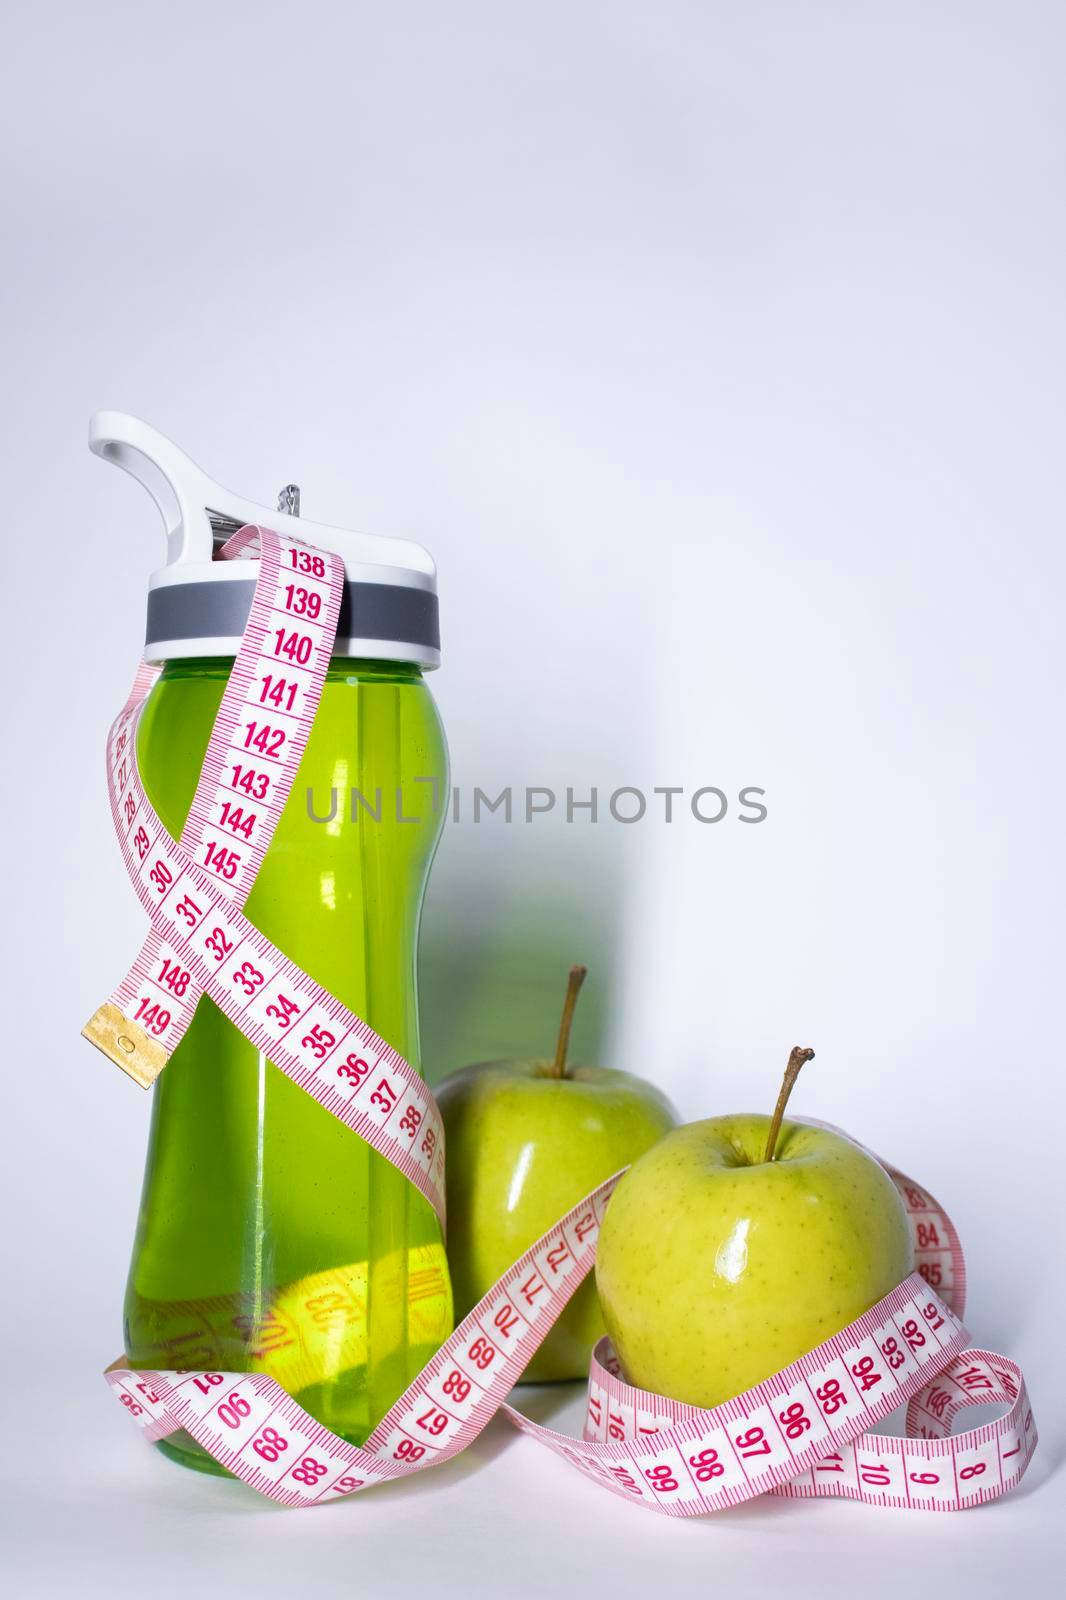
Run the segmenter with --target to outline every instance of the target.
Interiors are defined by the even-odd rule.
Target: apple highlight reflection
[[[448,1251],[458,1321],[529,1246],[594,1187],[648,1150],[676,1121],[675,1112],[661,1092],[642,1079],[603,1067],[567,1065],[570,1026],[584,968],[574,968],[571,974],[555,1058],[491,1062],[469,1067],[447,1077],[436,1092],[447,1136]],[[533,1382],[578,1378],[586,1375],[590,1349],[605,1331],[591,1274],[569,1303],[524,1375]]]
[[[745,1218],[738,1220],[730,1235],[718,1251],[715,1260],[715,1267],[718,1274],[732,1283],[737,1282],[746,1270],[748,1255],[747,1243],[750,1219]]]
[[[884,1169],[856,1143],[826,1128],[781,1121],[784,1103],[801,1066],[814,1052],[794,1050],[774,1117],[743,1115],[706,1120],[673,1130],[644,1154],[622,1179],[609,1201],[598,1245],[595,1273],[604,1320],[631,1383],[687,1403],[708,1407],[724,1402],[772,1375],[855,1320],[907,1277],[913,1266],[911,1232],[900,1196]]]

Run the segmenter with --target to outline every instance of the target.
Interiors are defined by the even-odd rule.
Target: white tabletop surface
[[[841,1501],[792,1502],[766,1497],[730,1512],[681,1522],[644,1512],[593,1486],[499,1416],[462,1458],[407,1482],[302,1514],[277,1508],[244,1487],[178,1468],[143,1444],[100,1382],[90,1385],[85,1372],[72,1373],[62,1389],[31,1366],[17,1407],[57,1430],[41,1449],[50,1464],[44,1492],[26,1440],[33,1435],[7,1415],[7,1438],[23,1438],[20,1449],[4,1451],[3,1515],[9,1526],[7,1568],[18,1600],[63,1594],[172,1597],[386,1595],[400,1600],[450,1596],[568,1597],[645,1595],[670,1582],[681,1595],[721,1591],[799,1597],[858,1592],[868,1596],[1049,1596],[1061,1593],[1062,1476],[1052,1477],[1063,1451],[1064,1432],[1049,1373],[1030,1369],[1031,1384],[1043,1401],[1041,1446],[1019,1491],[1003,1502],[963,1514],[898,1513]],[[518,1391],[531,1415],[577,1429],[582,1408],[578,1386]]]

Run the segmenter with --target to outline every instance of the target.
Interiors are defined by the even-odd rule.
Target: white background
[[[8,1561],[18,1594],[635,1594],[665,1583],[753,1592],[1052,1593],[1061,1516],[1062,1119],[1061,922],[1064,244],[1063,8],[1041,3],[565,3],[147,4],[10,4],[4,26],[3,253],[7,952],[2,1472]],[[815,1043],[801,1109],[843,1124],[931,1185],[954,1212],[970,1252],[972,1333],[1022,1361],[1044,1439],[1022,1493],[959,1518],[772,1502],[686,1526],[637,1515],[498,1423],[454,1466],[311,1517],[278,1512],[238,1486],[181,1473],[140,1445],[96,1374],[114,1353],[146,1131],[146,1102],[76,1036],[142,933],[108,830],[101,742],[137,659],[146,572],[161,559],[161,532],[147,498],[85,451],[85,419],[100,405],[130,410],[172,435],[214,476],[260,502],[296,478],[309,517],[420,538],[440,561],[445,667],[435,680],[459,785],[765,787],[767,822],[460,825],[445,834],[425,923],[426,1051],[434,1076],[473,1050],[537,1049],[515,991],[552,995],[571,959],[591,960],[588,1048],[663,1084],[688,1116],[767,1106],[790,1043]]]

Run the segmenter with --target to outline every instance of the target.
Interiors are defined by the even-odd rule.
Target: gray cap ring
[[[254,580],[222,582],[191,582],[165,585],[149,590],[145,642],[147,647],[166,642],[238,638],[243,634],[255,589]],[[345,581],[338,623],[338,639],[383,640],[435,651],[440,651],[438,596],[434,593],[417,587]]]

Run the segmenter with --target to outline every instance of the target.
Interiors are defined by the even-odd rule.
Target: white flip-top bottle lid
[[[271,510],[230,493],[208,477],[170,440],[138,419],[119,412],[100,411],[89,420],[89,449],[133,475],[152,496],[167,531],[167,564],[150,575],[144,659],[155,662],[185,657],[236,654],[251,604],[258,562],[215,560],[216,549],[238,528],[251,523],[275,528],[343,556],[346,577],[335,652],[343,656],[415,663],[427,669],[440,666],[440,649],[435,562],[426,550],[413,542],[320,525],[284,511]],[[289,497],[298,511],[298,492]]]

